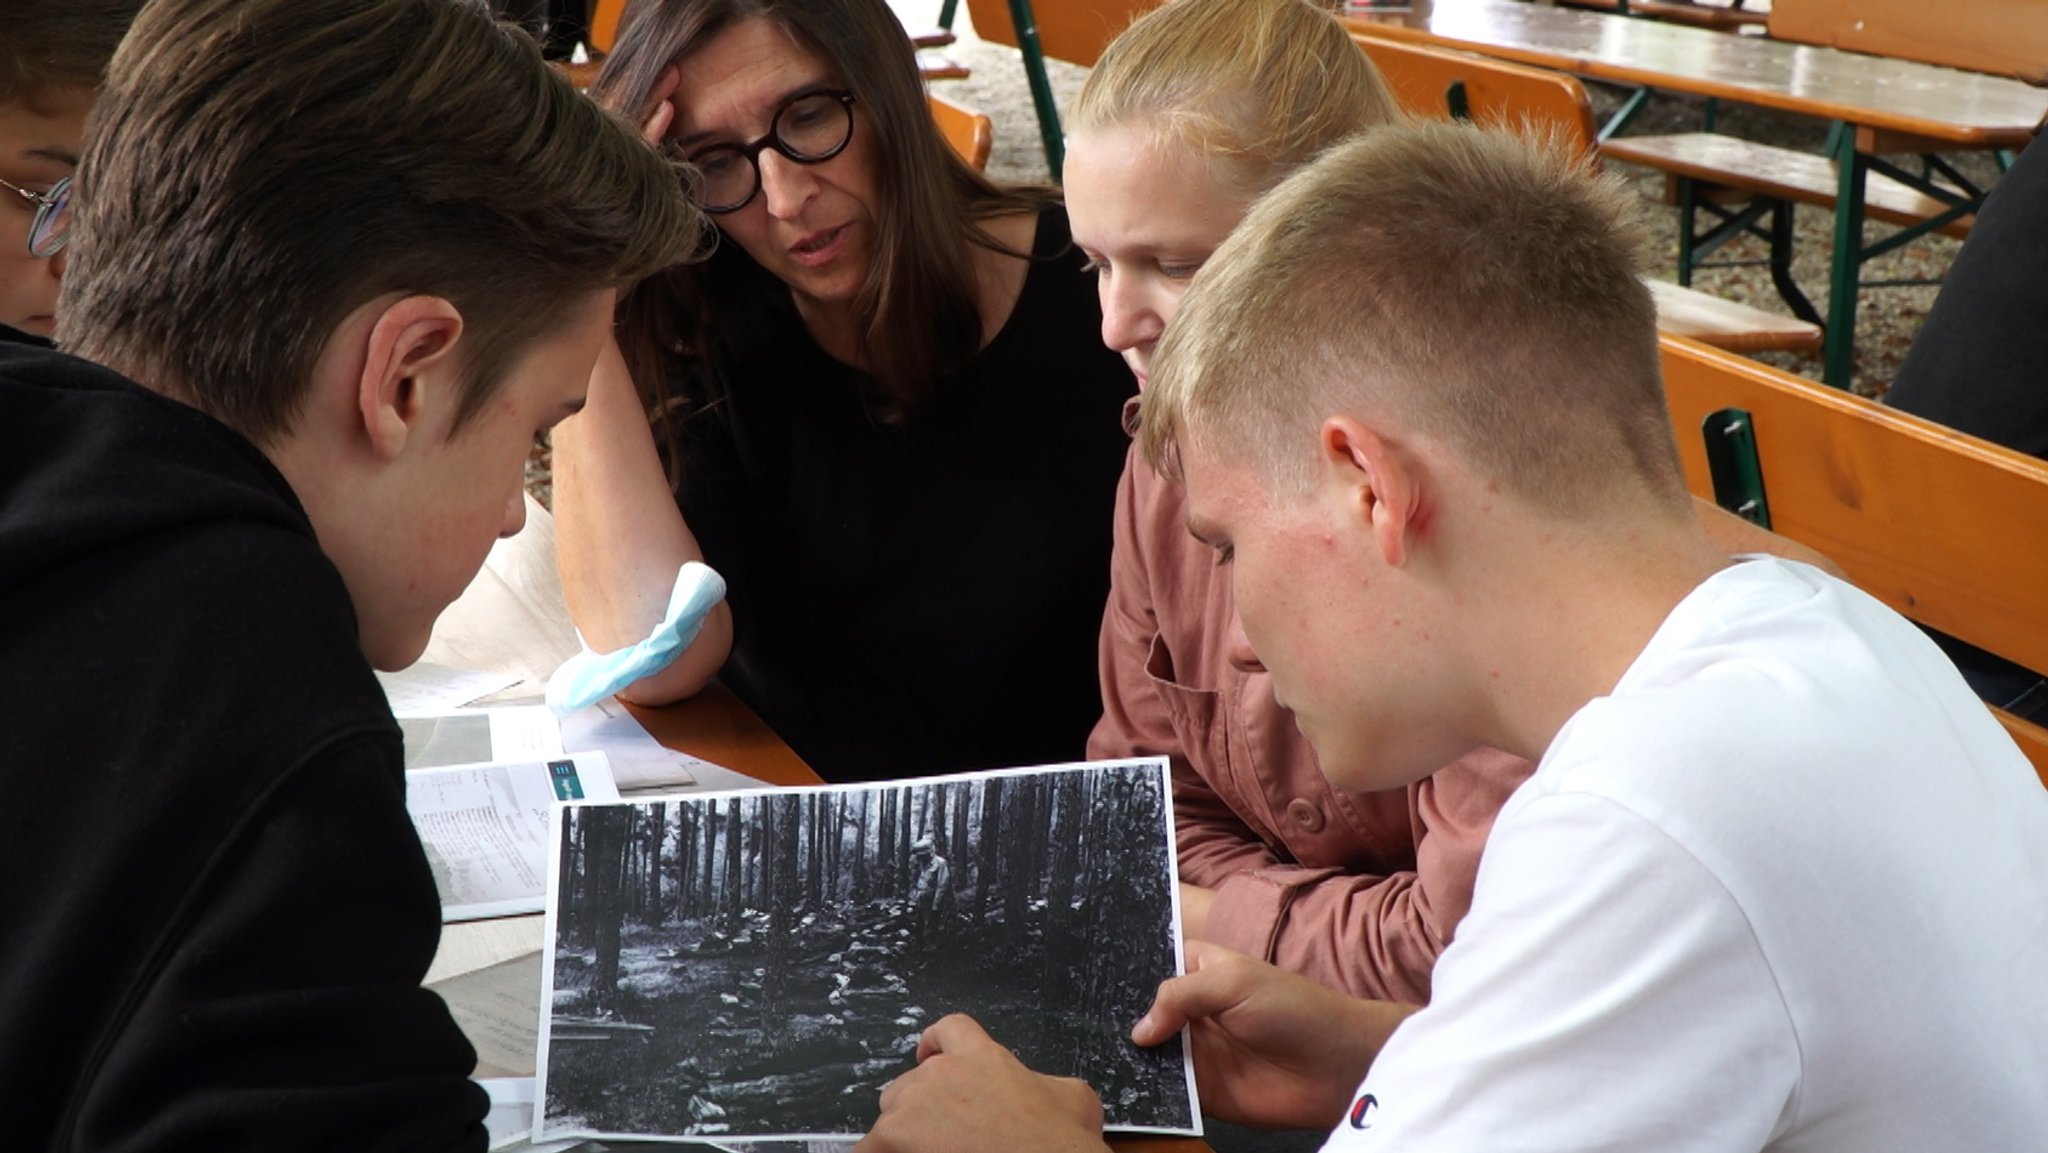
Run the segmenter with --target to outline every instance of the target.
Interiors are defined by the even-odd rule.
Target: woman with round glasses
[[[995,186],[956,158],[933,126],[910,44],[883,0],[643,0],[633,5],[594,94],[641,118],[650,136],[685,163],[692,195],[718,221],[723,241],[712,259],[651,281],[622,303],[618,354],[601,360],[584,414],[557,431],[554,450],[558,551],[571,610],[590,647],[603,651],[635,642],[663,615],[678,563],[701,556],[728,578],[730,603],[671,668],[628,689],[628,699],[658,703],[693,693],[716,673],[827,779],[866,779],[1077,758],[1100,708],[1093,653],[1107,582],[1111,510],[1125,446],[1117,417],[1134,384],[1097,338],[1100,310],[1050,190]]]

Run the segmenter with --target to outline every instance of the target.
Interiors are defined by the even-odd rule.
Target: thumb
[[[1190,941],[1187,950],[1189,973],[1162,982],[1149,1011],[1132,1027],[1132,1041],[1141,1046],[1153,1046],[1164,1042],[1192,1022],[1222,1013],[1243,999],[1243,955],[1207,942]]]

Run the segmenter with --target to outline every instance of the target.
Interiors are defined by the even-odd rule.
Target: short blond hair
[[[1109,45],[1085,82],[1068,115],[1071,133],[1150,120],[1176,145],[1215,162],[1242,192],[1258,194],[1336,142],[1363,130],[1406,118],[1378,71],[1330,13],[1305,0],[1171,0],[1138,19]]]
[[[1639,274],[1645,239],[1631,192],[1615,178],[1591,173],[1564,144],[1452,123],[1415,123],[1375,130],[1331,150],[1261,200],[1193,283],[1157,351],[1140,421],[1144,449],[1156,467],[1172,468],[1175,443],[1189,437],[1211,452],[1251,464],[1275,491],[1305,492],[1314,474],[1313,445],[1322,419],[1336,412],[1386,419],[1447,446],[1471,467],[1536,508],[1580,520],[1631,487],[1673,511],[1687,502],[1659,375],[1654,308]]]

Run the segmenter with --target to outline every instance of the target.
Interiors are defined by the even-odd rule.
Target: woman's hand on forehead
[[[648,105],[641,112],[640,124],[643,136],[649,143],[658,147],[663,143],[675,121],[677,112],[673,99],[680,85],[680,68],[672,63],[659,76],[649,96]]]

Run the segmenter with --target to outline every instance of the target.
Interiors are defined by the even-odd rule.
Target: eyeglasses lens
[[[32,255],[38,257],[52,256],[63,248],[67,239],[72,181],[68,176],[57,183],[38,208],[29,233],[29,248]]]
[[[837,155],[849,142],[854,124],[849,99],[838,93],[823,92],[800,96],[782,108],[773,123],[771,135],[749,146],[725,145],[705,149],[689,157],[697,176],[686,183],[686,191],[705,209],[712,212],[732,211],[748,203],[759,188],[758,154],[768,146],[792,160],[804,164],[820,163]]]

